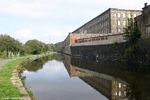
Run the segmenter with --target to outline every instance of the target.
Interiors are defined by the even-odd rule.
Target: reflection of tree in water
[[[49,60],[53,60],[55,57],[55,55],[48,55],[50,56],[41,57],[43,58],[36,59],[31,62],[31,60],[26,61],[22,64],[24,68],[25,68],[29,71],[34,71],[35,72],[42,68],[43,67],[43,63],[44,64]]]
[[[27,70],[30,71],[36,71],[42,68],[42,65],[48,60],[46,60],[42,58],[43,59],[37,59],[33,61],[30,63],[28,63],[28,65],[26,67]]]
[[[128,82],[130,82],[130,86],[131,90],[127,93],[130,93],[128,95],[130,98],[130,100],[150,100],[150,86],[149,88],[150,82],[150,77],[149,79],[150,75],[146,73],[132,73],[132,76],[127,76]]]
[[[59,61],[63,61],[63,55],[61,54],[55,54],[53,55],[55,60]]]

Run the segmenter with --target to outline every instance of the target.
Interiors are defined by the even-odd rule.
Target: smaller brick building
[[[136,17],[136,19],[137,25],[140,30],[142,34],[142,38],[150,38],[150,5],[146,5],[148,4],[146,2],[145,5],[143,9],[142,14]]]

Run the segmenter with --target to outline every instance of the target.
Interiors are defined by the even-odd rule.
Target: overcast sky
[[[0,0],[0,34],[8,34],[24,43],[28,40],[33,39],[37,39],[44,42],[49,43],[55,43],[64,40],[68,33],[73,31],[85,23],[101,13],[109,8],[135,9],[140,10],[144,7],[144,3],[146,2],[150,4],[149,0]]]

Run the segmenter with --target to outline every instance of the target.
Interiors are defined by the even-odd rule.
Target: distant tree
[[[12,50],[11,51],[16,55],[19,53],[21,55],[25,54],[24,53],[23,44],[17,40],[14,40],[12,43]]]
[[[26,53],[31,54],[40,54],[42,50],[42,43],[40,41],[36,40],[30,40],[26,42],[24,46],[25,50]]]
[[[9,56],[9,52],[10,53],[16,54],[22,51],[22,43],[17,40],[13,38],[8,35],[0,35],[0,52],[6,52],[7,57]]]
[[[63,42],[59,42],[55,44],[54,47],[54,51],[57,52],[62,52],[64,48],[64,46]]]
[[[24,46],[25,50],[26,53],[31,54],[36,54],[45,53],[51,51],[51,46],[48,44],[42,42],[38,40],[30,40],[26,42]]]
[[[46,44],[49,46],[49,50],[52,52],[56,51],[55,50],[55,45],[53,44]]]

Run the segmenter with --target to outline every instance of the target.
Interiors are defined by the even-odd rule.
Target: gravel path
[[[11,59],[6,59],[4,60],[0,60],[0,69],[7,63],[13,60]]]

